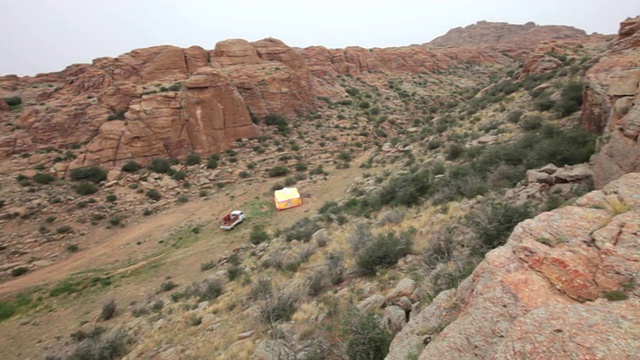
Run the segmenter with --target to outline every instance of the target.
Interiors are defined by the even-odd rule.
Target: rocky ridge
[[[640,133],[640,109],[638,105],[640,97],[640,16],[622,22],[617,40],[611,44],[609,49],[589,71],[586,77],[587,86],[585,90],[583,108],[583,124],[588,130],[601,135],[600,148],[598,155],[594,158],[595,168],[595,181],[596,187],[601,187],[610,181],[626,173],[640,170],[640,146],[638,142]]]
[[[0,97],[20,96],[23,102],[17,110],[2,112],[3,124],[9,131],[0,137],[0,156],[5,158],[11,155],[51,148],[62,149],[80,146],[81,154],[68,164],[70,168],[89,165],[119,166],[131,159],[146,165],[153,157],[182,158],[191,153],[207,155],[229,149],[237,138],[251,138],[260,135],[251,118],[262,118],[271,113],[291,118],[309,114],[318,108],[318,96],[336,101],[346,97],[345,90],[335,82],[338,76],[364,76],[372,84],[384,84],[390,77],[405,73],[417,74],[422,73],[436,74],[461,65],[478,65],[500,67],[524,60],[539,46],[547,46],[551,43],[585,41],[585,32],[566,27],[532,26],[528,25],[509,25],[510,38],[504,40],[501,36],[473,48],[411,46],[385,49],[352,47],[344,49],[328,49],[316,46],[303,49],[292,48],[273,38],[252,42],[238,39],[222,41],[209,51],[197,46],[183,49],[172,46],[160,46],[136,50],[115,58],[99,58],[88,64],[73,65],[60,72],[21,78],[12,75],[0,77]],[[493,49],[493,45],[508,46],[527,43],[527,48],[520,48],[518,58]],[[480,27],[501,33],[502,24],[484,23]]]

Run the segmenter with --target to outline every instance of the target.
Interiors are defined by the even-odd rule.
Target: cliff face
[[[419,355],[419,359],[439,359],[443,358],[466,359],[476,358],[497,359],[529,358],[534,359],[560,359],[569,358],[602,359],[608,358],[627,359],[634,358],[640,350],[640,287],[636,286],[640,277],[640,174],[632,172],[597,191],[585,195],[573,205],[542,214],[517,226],[505,245],[492,251],[467,279],[456,289],[443,292],[427,307],[411,318],[410,322],[394,339],[387,359],[406,359],[410,354]]]
[[[220,42],[210,51],[196,46],[185,49],[167,45],[135,50],[115,58],[99,58],[88,64],[73,65],[60,72],[22,78],[14,76],[0,77],[0,98],[20,96],[23,104],[12,111],[4,101],[0,102],[0,119],[8,130],[0,136],[0,159],[21,153],[47,149],[61,149],[80,146],[82,154],[70,166],[92,165],[117,166],[131,159],[143,164],[155,157],[182,157],[189,153],[206,154],[227,149],[236,138],[255,137],[260,133],[249,117],[250,112],[260,119],[273,112],[290,118],[311,113],[317,108],[317,96],[325,96],[337,101],[347,95],[337,81],[340,75],[363,76],[370,84],[383,84],[400,74],[438,73],[459,65],[484,65],[498,67],[513,64],[514,59],[524,60],[534,49],[561,41],[582,41],[586,38],[584,32],[566,27],[543,27],[532,25],[512,25],[484,23],[472,27],[470,33],[461,37],[446,36],[430,45],[420,45],[382,49],[351,47],[344,49],[328,49],[321,47],[295,49],[274,38],[253,42],[242,40],[228,40]],[[469,47],[469,38],[474,42],[478,37],[487,39]]]
[[[586,129],[601,135],[601,147],[594,159],[595,167],[595,186],[599,188],[626,173],[640,170],[640,145],[637,140],[640,133],[640,67],[640,17],[624,21],[621,25],[618,38],[610,47],[607,53],[587,73],[583,107],[583,123]]]

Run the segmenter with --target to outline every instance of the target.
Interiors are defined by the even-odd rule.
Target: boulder
[[[385,304],[395,304],[400,298],[405,297],[411,299],[415,298],[414,293],[417,287],[417,285],[415,281],[409,278],[404,278],[398,282],[395,288],[388,293],[385,299]]]
[[[369,297],[361,301],[357,306],[359,310],[365,313],[370,312],[382,307],[385,302],[385,296],[378,294]]]
[[[389,306],[384,309],[383,316],[383,323],[387,326],[389,330],[395,333],[399,332],[407,323],[406,314],[405,310],[404,310],[398,306]]]

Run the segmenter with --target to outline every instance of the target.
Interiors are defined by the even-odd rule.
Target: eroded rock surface
[[[517,226],[505,245],[490,252],[472,274],[456,289],[443,292],[426,308],[411,317],[410,321],[394,339],[387,359],[405,359],[412,353],[422,359],[454,358],[459,359],[483,358],[496,359],[530,358],[535,359],[584,358],[586,359],[634,358],[640,350],[640,320],[637,316],[640,306],[640,287],[636,286],[640,278],[640,173],[632,173],[580,198],[575,204],[542,214]]]

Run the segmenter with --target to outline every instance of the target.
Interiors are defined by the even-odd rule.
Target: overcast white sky
[[[12,74],[25,75],[61,70],[74,63],[87,63],[98,57],[119,55],[133,49],[165,44],[183,47],[198,45],[211,50],[218,41],[231,38],[242,38],[252,41],[268,37],[278,38],[291,46],[304,47],[316,45],[339,49],[353,44],[365,47],[383,47],[425,43],[455,27],[468,25],[480,20],[522,23],[533,21],[539,24],[571,25],[592,32],[609,34],[616,33],[620,22],[626,18],[640,14],[640,2],[636,0],[539,0],[535,1],[465,0],[396,0],[392,1],[370,0],[333,0],[315,1],[293,0],[231,0],[221,1],[187,0],[176,1],[162,0],[0,0],[0,75]]]

